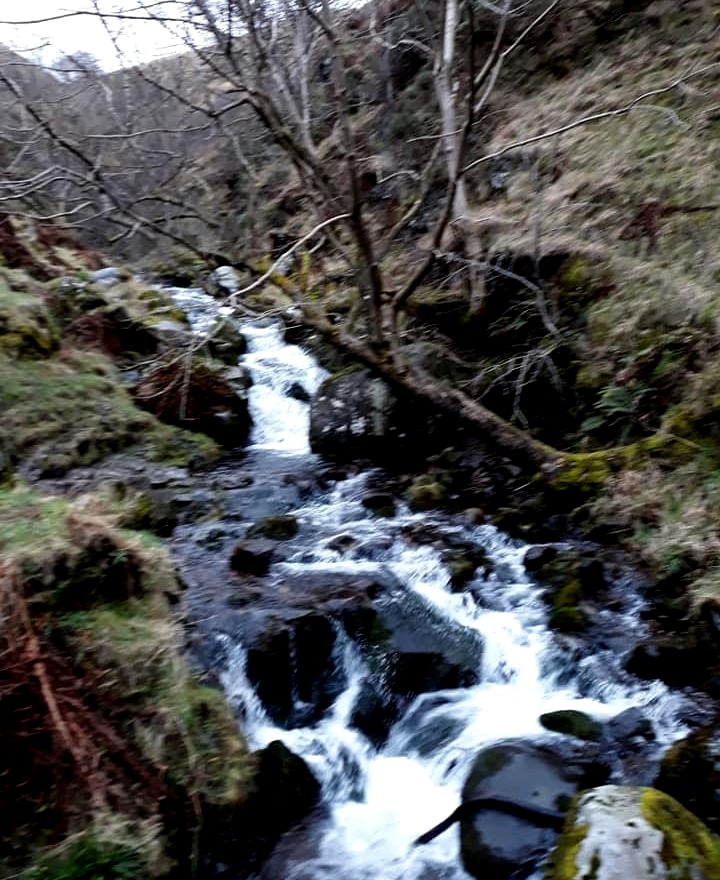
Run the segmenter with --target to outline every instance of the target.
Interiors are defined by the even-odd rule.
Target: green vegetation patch
[[[0,357],[0,410],[3,414],[0,430],[0,440],[16,459],[29,459],[42,474],[62,473],[74,465],[92,463],[105,455],[135,442],[154,427],[154,421],[136,408],[126,391],[119,385],[111,364],[102,356],[87,352],[62,352],[46,360],[18,361]]]
[[[0,356],[20,358],[48,356],[59,347],[59,335],[57,327],[48,312],[44,300],[36,293],[18,292],[10,288],[4,279],[0,278]]]
[[[0,760],[0,802],[14,802],[12,811],[0,810],[0,816],[13,843],[0,852],[0,868],[30,880],[61,880],[72,877],[120,880],[167,873],[173,861],[189,859],[207,810],[233,809],[243,801],[252,769],[247,749],[221,692],[204,685],[185,659],[183,631],[169,610],[180,589],[169,559],[155,538],[116,527],[117,515],[99,513],[106,501],[85,495],[73,502],[42,496],[21,484],[0,490],[0,577],[6,587],[0,596],[0,650],[5,662],[0,674],[0,737],[6,747]],[[123,832],[107,836],[108,822]],[[22,873],[32,851],[34,864]]]

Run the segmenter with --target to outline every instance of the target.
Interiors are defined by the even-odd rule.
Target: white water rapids
[[[401,506],[393,519],[377,518],[362,506],[366,474],[337,482],[329,491],[292,512],[310,539],[282,566],[293,570],[352,573],[391,572],[402,585],[407,606],[439,628],[483,644],[477,658],[479,685],[423,695],[414,700],[393,727],[386,745],[379,751],[348,722],[366,672],[359,649],[342,633],[335,659],[344,672],[345,690],[316,725],[286,731],[272,724],[245,675],[245,656],[242,644],[227,644],[229,661],[220,678],[232,703],[241,710],[249,743],[259,748],[278,738],[304,758],[322,784],[329,815],[317,852],[288,865],[284,877],[296,880],[467,880],[459,859],[458,831],[451,829],[426,846],[413,848],[412,841],[455,809],[468,768],[481,747],[513,736],[548,741],[558,736],[543,729],[537,719],[543,712],[576,708],[601,721],[635,705],[653,722],[659,744],[667,743],[683,732],[677,718],[683,700],[659,683],[637,682],[622,671],[620,660],[613,651],[582,657],[576,644],[558,639],[547,627],[541,589],[528,578],[522,562],[527,547],[487,525],[473,525],[459,517],[412,512]],[[252,438],[253,456],[272,449],[308,461],[308,405],[286,395],[294,382],[313,394],[324,375],[313,359],[297,347],[285,345],[278,327],[243,326],[250,349],[241,361],[253,375],[250,404],[255,426]],[[471,591],[452,593],[449,574],[435,548],[405,540],[402,532],[419,524],[482,546],[493,564],[490,575],[476,574]],[[629,634],[640,625],[629,605],[622,623]],[[353,543],[341,550],[331,549],[339,535],[352,535]]]

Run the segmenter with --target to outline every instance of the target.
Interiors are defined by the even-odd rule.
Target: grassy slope
[[[50,307],[54,294],[22,272],[1,269],[0,275],[0,472],[0,611],[0,818],[4,831],[0,848],[0,873],[40,878],[124,878],[166,874],[179,861],[183,873],[193,861],[205,810],[231,810],[243,799],[250,768],[246,749],[220,691],[206,687],[187,665],[181,624],[171,608],[181,594],[169,560],[153,536],[123,529],[133,498],[113,501],[111,492],[82,497],[73,502],[40,496],[6,467],[8,459],[29,474],[62,473],[74,465],[94,463],[110,452],[131,447],[139,455],[176,464],[211,457],[216,449],[212,441],[163,424],[135,407],[113,362],[100,352],[73,348],[65,334],[69,319]],[[138,300],[138,292],[126,283],[117,294],[125,309],[149,311],[148,319],[168,304]]]
[[[657,4],[660,16],[655,26],[602,48],[586,66],[515,99],[505,110],[488,152],[589,115],[619,108],[658,88],[664,92],[644,98],[630,113],[593,122],[525,148],[525,158],[510,176],[507,196],[492,209],[505,222],[491,245],[499,250],[532,252],[538,238],[542,252],[561,250],[582,255],[581,268],[601,290],[589,303],[578,345],[584,359],[578,380],[595,399],[595,416],[617,443],[623,441],[623,428],[649,419],[648,408],[667,389],[665,424],[682,438],[669,455],[659,454],[643,465],[641,457],[612,476],[594,510],[596,517],[611,521],[661,574],[684,573],[702,594],[720,596],[720,452],[715,428],[720,412],[720,254],[720,210],[667,213],[660,221],[658,247],[652,251],[645,242],[620,241],[620,232],[645,202],[656,198],[664,207],[720,206],[720,113],[717,88],[720,36],[716,10],[709,3]],[[685,83],[664,89],[689,73]]]

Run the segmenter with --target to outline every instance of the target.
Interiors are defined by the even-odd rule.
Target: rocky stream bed
[[[608,784],[652,786],[664,751],[704,717],[707,707],[698,695],[634,677],[626,671],[626,658],[646,635],[639,575],[595,547],[570,541],[531,546],[511,538],[470,512],[456,515],[410,509],[381,470],[331,465],[309,451],[310,403],[326,374],[307,352],[285,342],[280,325],[269,322],[242,326],[248,345],[239,365],[253,381],[247,395],[254,427],[247,448],[200,472],[148,465],[119,454],[102,465],[102,479],[115,478],[152,494],[156,530],[164,532],[185,586],[190,650],[197,663],[223,687],[251,746],[267,754],[281,743],[297,757],[290,785],[269,793],[292,830],[253,851],[248,868],[265,880],[447,880],[537,877],[557,837],[558,822],[542,821],[542,812],[561,815],[578,790]],[[549,626],[548,578],[555,560],[572,558],[584,589],[589,624],[581,634],[559,633]],[[175,291],[176,298],[200,330],[217,315],[215,302],[198,291]],[[414,841],[465,802],[498,797],[506,806],[482,805],[457,817],[462,821],[422,846]],[[89,487],[100,473],[92,468],[72,474],[76,490]],[[238,877],[237,869],[216,861],[207,876]],[[508,802],[532,808],[527,816],[507,806]]]

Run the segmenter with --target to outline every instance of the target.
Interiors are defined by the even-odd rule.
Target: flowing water
[[[321,825],[317,847],[283,866],[286,880],[460,880],[468,877],[460,863],[457,831],[445,833],[425,847],[413,848],[412,841],[458,806],[463,781],[479,747],[514,736],[541,742],[559,736],[543,730],[537,718],[545,711],[574,708],[602,721],[633,705],[641,709],[654,725],[660,748],[682,733],[683,698],[658,683],[637,682],[623,671],[616,642],[590,653],[573,640],[559,639],[548,629],[541,589],[526,575],[522,562],[526,546],[488,525],[471,525],[460,517],[433,513],[414,513],[400,506],[394,518],[375,517],[361,505],[369,475],[362,474],[338,481],[292,511],[301,527],[288,559],[278,564],[285,572],[391,573],[400,586],[401,599],[411,615],[476,651],[479,685],[418,696],[395,723],[385,745],[379,750],[348,723],[367,671],[358,648],[340,631],[334,658],[343,675],[344,690],[317,724],[287,730],[273,725],[246,676],[244,646],[223,634],[226,664],[220,675],[224,688],[243,719],[250,745],[259,748],[278,738],[304,758],[322,784],[328,816]],[[308,405],[287,395],[295,382],[314,393],[324,374],[311,357],[297,347],[285,345],[278,326],[244,326],[249,352],[241,359],[254,378],[249,401],[255,425],[248,456],[258,466],[265,456],[283,455],[285,469],[318,467],[308,448]],[[490,574],[477,573],[469,591],[452,593],[449,574],[436,548],[406,539],[410,526],[479,544],[493,563]],[[623,608],[612,613],[625,647],[639,630],[637,597],[629,578]],[[182,303],[200,323],[207,322],[209,303],[197,293]],[[353,536],[337,550],[339,535]]]

